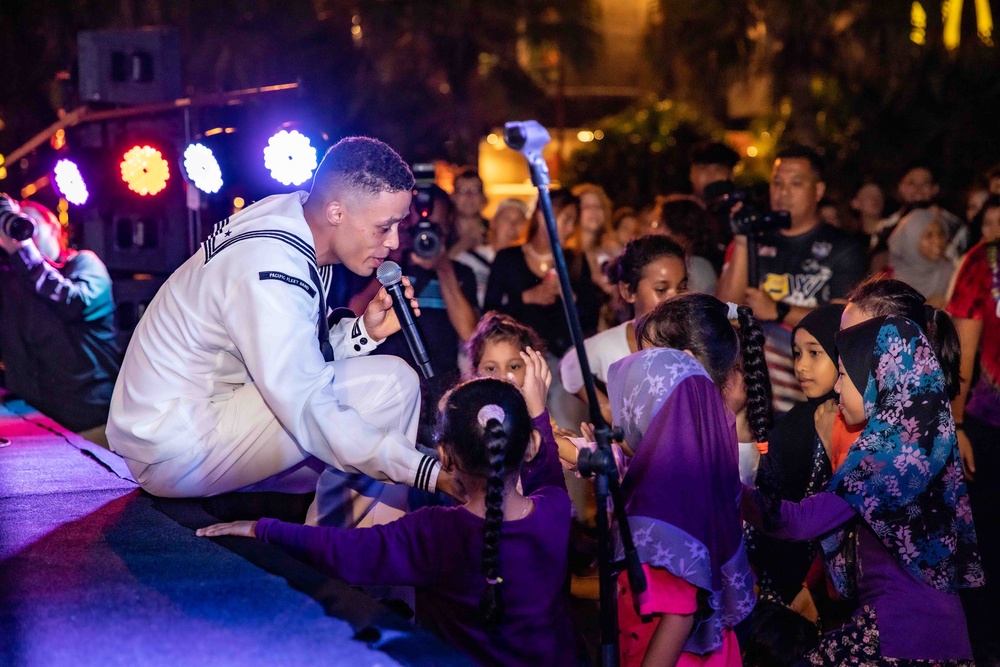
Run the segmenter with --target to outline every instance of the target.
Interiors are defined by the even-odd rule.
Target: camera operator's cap
[[[739,163],[740,157],[738,153],[726,144],[719,142],[706,142],[696,146],[692,152],[691,157],[691,164],[698,165],[720,164],[732,169]]]

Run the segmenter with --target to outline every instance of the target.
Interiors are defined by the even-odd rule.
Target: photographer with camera
[[[804,398],[794,375],[788,351],[791,347],[791,330],[809,311],[831,302],[843,302],[848,292],[866,274],[866,254],[864,243],[820,221],[817,205],[825,193],[822,158],[810,147],[793,146],[777,154],[770,184],[770,204],[774,213],[757,214],[749,200],[738,201],[731,211],[734,239],[729,249],[729,255],[716,289],[716,296],[725,301],[744,302],[753,309],[755,317],[764,322],[767,339],[766,353],[773,391],[775,411],[785,412]],[[748,236],[756,242],[757,281],[751,285],[749,278],[750,262]],[[787,211],[787,223],[776,212]]]
[[[421,309],[421,315],[417,323],[434,370],[434,376],[428,380],[421,377],[422,411],[429,419],[421,419],[421,427],[431,426],[439,397],[459,379],[458,351],[473,332],[478,320],[475,276],[470,268],[449,258],[449,250],[455,238],[453,205],[447,193],[433,182],[433,172],[426,172],[419,163],[413,167],[416,184],[409,217],[400,224],[400,247],[389,256],[400,265],[412,285]],[[414,370],[418,367],[401,332],[388,337],[375,353],[393,355],[403,358]],[[352,305],[366,300],[380,285],[374,280],[369,289],[352,300]],[[418,437],[418,441],[429,443],[424,437]]]
[[[120,355],[116,338],[111,280],[105,265],[93,252],[69,250],[64,228],[51,210],[32,202],[16,203],[6,195],[0,195],[0,307],[0,357],[5,367],[4,386],[65,427],[107,447],[104,429],[112,393],[120,365]]]

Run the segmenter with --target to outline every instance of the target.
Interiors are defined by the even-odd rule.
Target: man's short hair
[[[463,167],[454,177],[454,182],[458,182],[460,180],[476,180],[481,191],[484,189],[484,183],[477,169],[473,167]]]
[[[415,182],[412,172],[400,155],[385,143],[373,138],[355,136],[342,139],[328,150],[315,173],[311,193],[318,192],[325,200],[344,188],[360,193],[375,196],[383,192],[395,193],[412,190]]]
[[[798,144],[794,144],[777,153],[775,160],[790,159],[803,159],[807,160],[818,181],[824,181],[825,162],[820,154],[814,148],[804,145]]]
[[[705,142],[696,146],[692,152],[691,157],[691,165],[707,165],[718,164],[726,166],[728,169],[732,169],[740,162],[740,157],[738,153],[726,144],[719,142]]]
[[[932,183],[937,184],[938,181],[935,169],[930,162],[923,160],[918,160],[908,164],[900,176],[899,181],[901,183],[903,179],[913,171],[916,170],[922,170],[926,171],[930,174]]]

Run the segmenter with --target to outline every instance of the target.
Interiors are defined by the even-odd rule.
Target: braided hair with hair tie
[[[737,333],[740,342],[743,374],[747,397],[747,421],[757,443],[766,443],[773,424],[772,390],[764,355],[765,335],[763,329],[754,317],[751,307],[742,305],[737,307],[739,327]]]
[[[468,475],[484,479],[486,487],[486,509],[483,533],[482,571],[487,584],[479,604],[484,627],[489,633],[497,633],[503,615],[502,580],[500,574],[501,538],[507,482],[519,472],[531,435],[532,423],[522,394],[512,383],[490,378],[478,378],[458,385],[446,394],[441,403],[437,434],[437,441],[457,462],[459,468]]]
[[[503,520],[503,512],[505,477],[505,466],[504,462],[507,444],[507,435],[504,431],[502,422],[491,416],[483,429],[485,443],[490,466],[485,503],[486,507],[483,537],[483,555],[482,566],[487,585],[480,603],[486,627],[489,632],[495,632],[503,610],[502,593],[500,587],[501,579],[499,575],[500,551],[500,539]]]

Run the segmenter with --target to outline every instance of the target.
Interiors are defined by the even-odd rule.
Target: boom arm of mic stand
[[[618,480],[618,472],[611,449],[613,432],[601,413],[584,341],[563,252],[560,244],[548,187],[550,183],[548,168],[539,149],[533,151],[526,145],[526,131],[533,131],[529,124],[511,123],[507,125],[508,144],[525,153],[533,183],[538,190],[540,204],[548,233],[563,297],[562,301],[580,366],[588,399],[590,421],[594,424],[597,443],[596,453],[581,449],[578,468],[583,476],[593,476],[597,514],[596,518],[599,541],[601,639],[601,666],[610,667],[618,665],[616,596],[607,505],[608,492],[612,497],[612,502],[622,540],[634,605],[638,606],[638,595],[646,590],[647,584],[634,543],[622,500]],[[534,131],[546,132],[538,126]]]

